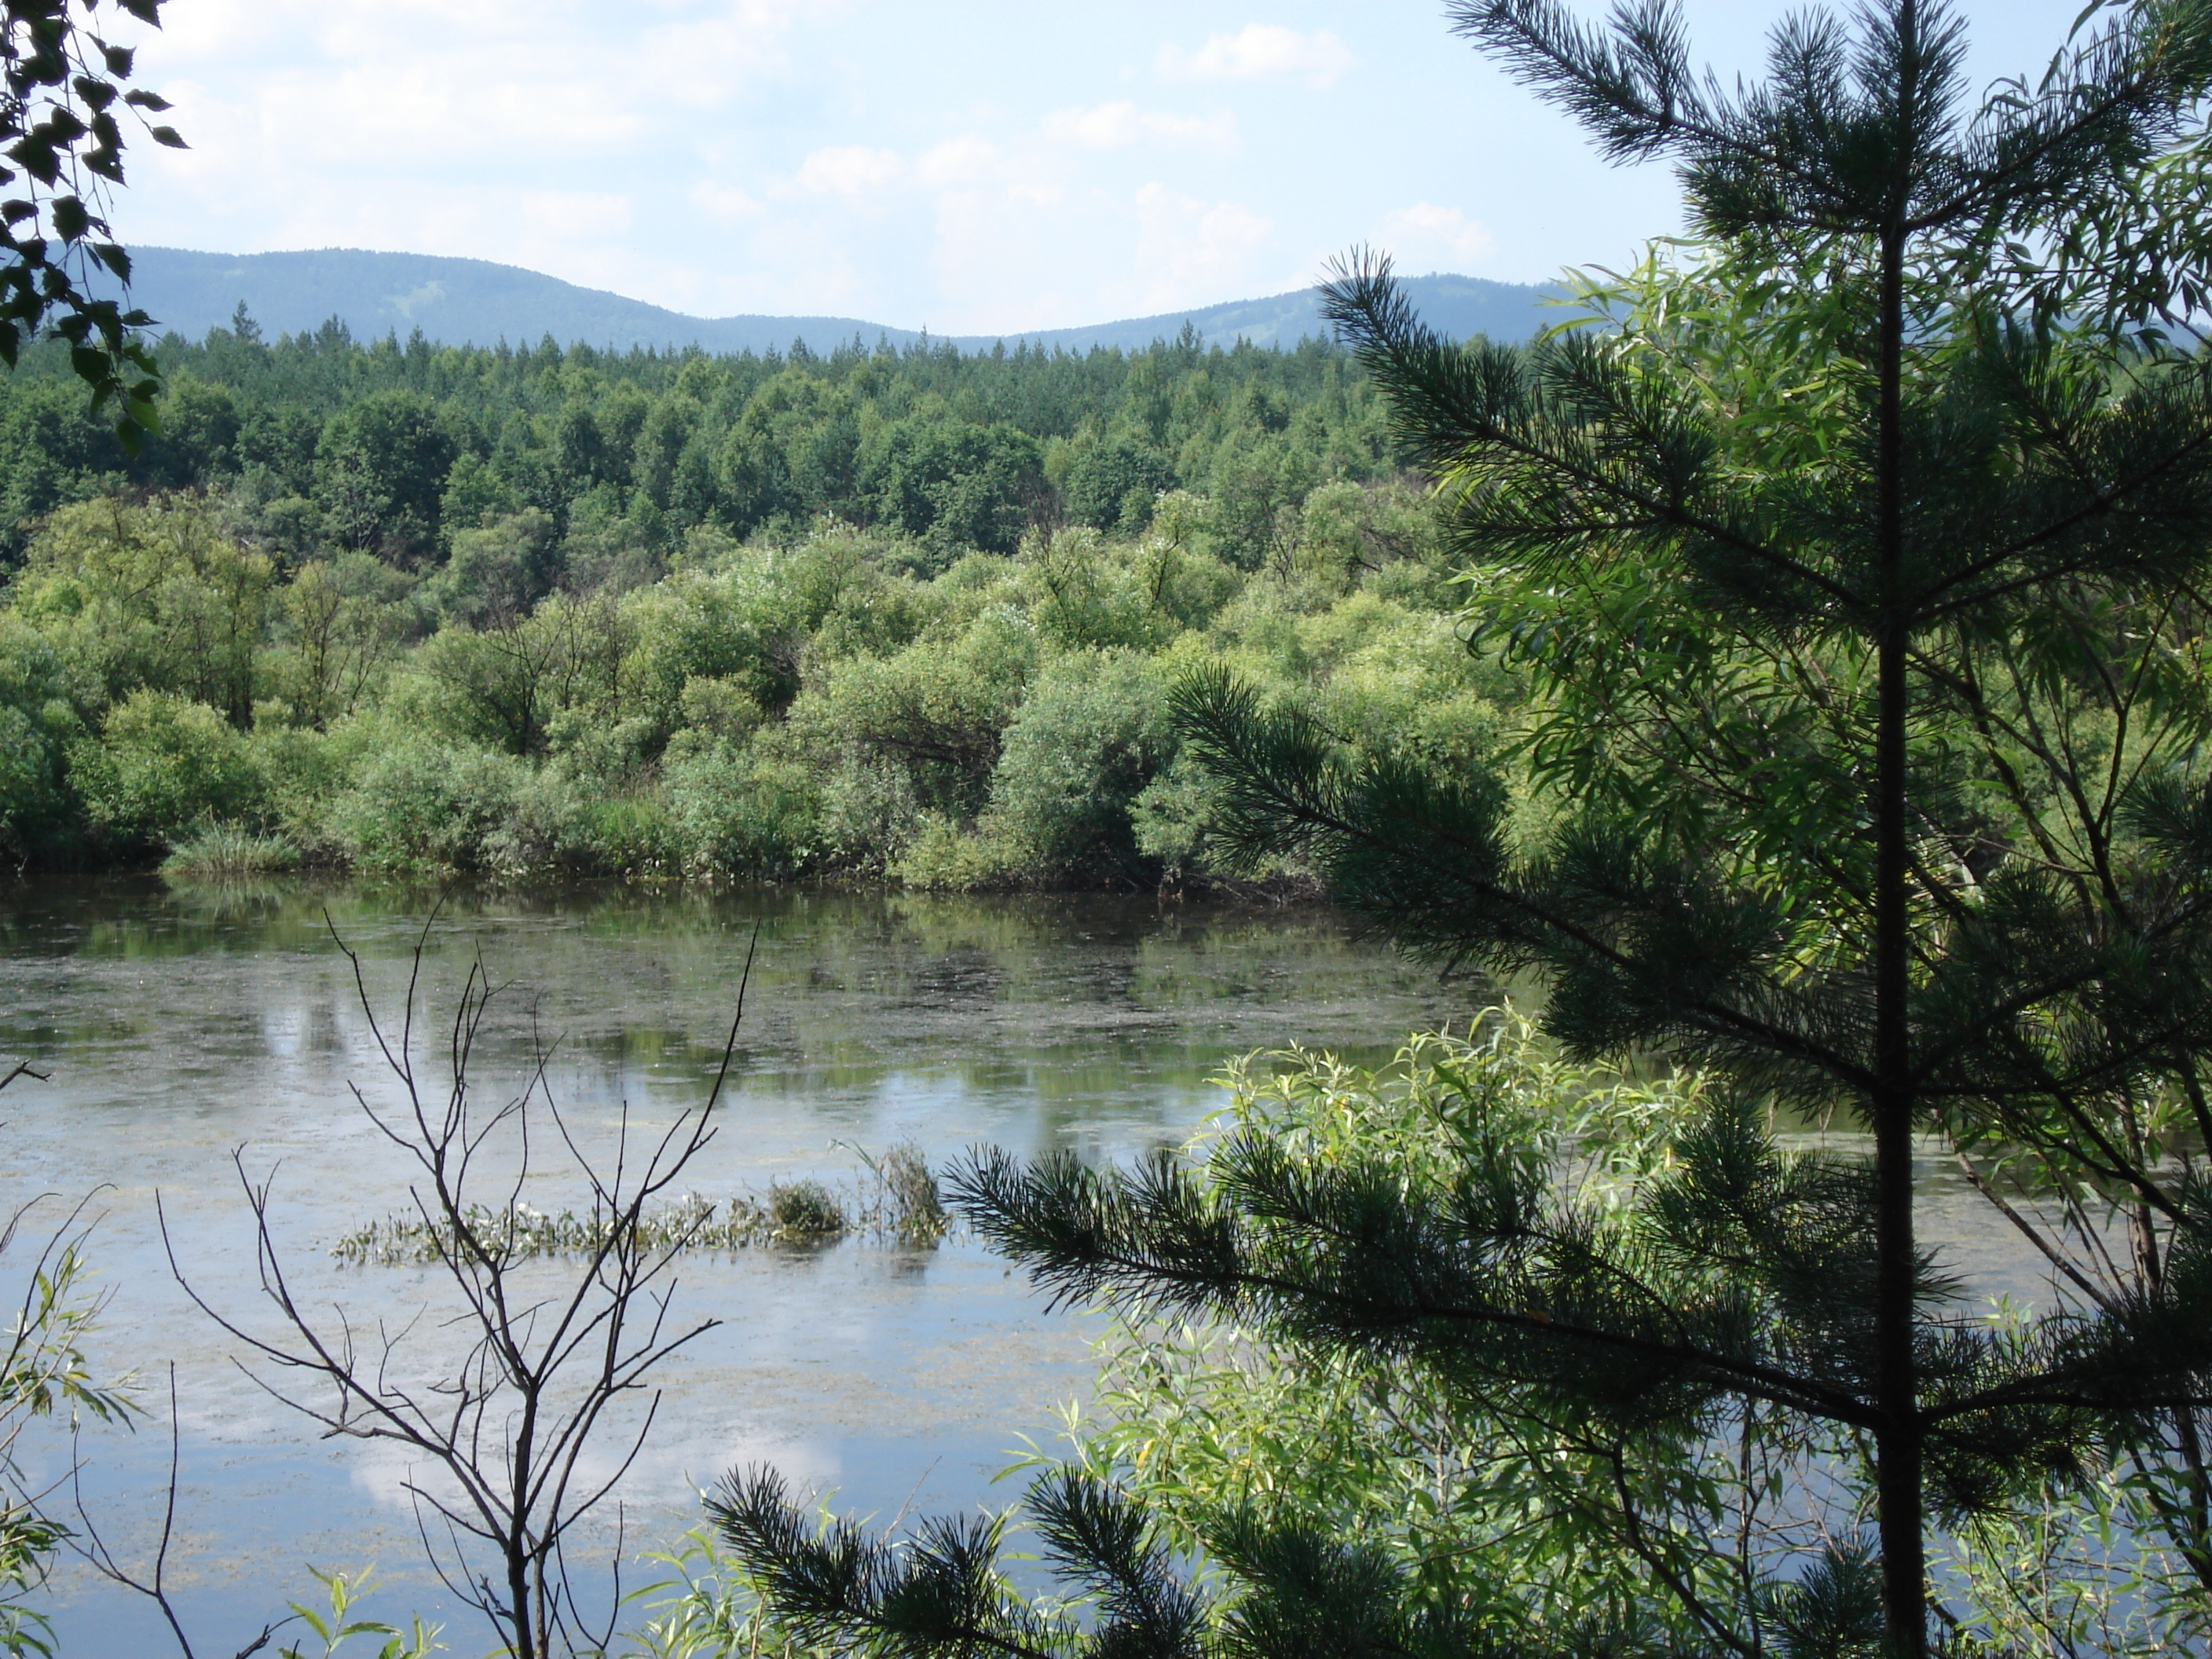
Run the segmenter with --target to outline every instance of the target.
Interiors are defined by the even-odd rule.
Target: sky
[[[171,100],[189,152],[138,146],[112,218],[125,242],[239,252],[342,246],[495,259],[695,314],[836,314],[954,335],[1078,325],[1279,293],[1311,283],[1329,257],[1360,243],[1389,250],[1401,269],[1541,282],[1567,265],[1618,265],[1680,225],[1678,195],[1664,167],[1619,169],[1599,162],[1577,130],[1453,36],[1437,0],[167,0],[162,31],[143,36],[138,77]],[[1965,0],[1975,82],[2042,69],[2081,0]],[[1724,76],[1756,70],[1778,0],[1685,0],[1692,40]]]

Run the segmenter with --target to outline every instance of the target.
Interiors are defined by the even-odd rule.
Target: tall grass
[[[174,847],[160,868],[166,876],[227,877],[297,870],[302,861],[299,847],[285,836],[258,834],[233,823],[212,823],[197,830]]]

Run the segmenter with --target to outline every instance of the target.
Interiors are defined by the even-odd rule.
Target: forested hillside
[[[244,314],[198,344],[168,343],[161,433],[129,457],[54,362],[0,381],[0,536],[9,572],[0,635],[0,847],[17,864],[341,865],[366,869],[885,878],[934,885],[1152,884],[1208,877],[1208,789],[1180,763],[1164,711],[1167,685],[1194,662],[1222,659],[1318,710],[1335,732],[1468,754],[1486,744],[1504,682],[1461,645],[1431,508],[1390,451],[1376,397],[1347,356],[1316,341],[1292,350],[1202,349],[1191,333],[1139,353],[879,349],[723,356],[355,343],[341,327],[268,342]]]

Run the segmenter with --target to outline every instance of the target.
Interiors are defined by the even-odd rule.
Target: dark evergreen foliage
[[[702,522],[738,536],[804,528],[824,515],[923,538],[945,563],[957,547],[1010,553],[1026,528],[1060,519],[1141,529],[1158,491],[1180,486],[1206,492],[1258,468],[1272,494],[1258,510],[1270,515],[1328,478],[1385,477],[1396,469],[1372,391],[1343,351],[1316,340],[1289,350],[1158,342],[1146,352],[842,349],[825,356],[605,353],[585,347],[441,349],[416,337],[358,343],[339,325],[270,340],[243,313],[198,342],[166,337],[162,431],[134,455],[67,390],[68,360],[57,345],[27,349],[22,370],[0,385],[0,558],[17,558],[38,520],[57,507],[117,491],[202,489],[240,499],[249,538],[296,561],[331,547],[379,551],[410,567],[436,561],[457,533],[526,506],[550,514],[563,534],[573,508],[622,519],[663,550]]]

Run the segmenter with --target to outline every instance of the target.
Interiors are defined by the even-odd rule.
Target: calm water
[[[9,1089],[0,1180],[13,1198],[98,1192],[92,1249],[110,1299],[92,1351],[103,1367],[136,1367],[164,1398],[159,1418],[134,1435],[100,1430],[86,1438],[88,1506],[122,1555],[150,1547],[150,1500],[167,1474],[167,1367],[177,1367],[183,1488],[172,1568],[200,1651],[232,1652],[310,1584],[304,1569],[380,1564],[391,1588],[369,1611],[445,1617],[456,1652],[478,1651],[482,1632],[419,1569],[405,1457],[380,1445],[322,1439],[239,1372],[234,1343],[191,1306],[167,1272],[155,1213],[159,1196],[179,1263],[207,1302],[256,1331],[269,1331],[237,1170],[276,1181],[275,1231],[303,1302],[404,1321],[434,1286],[415,1267],[343,1267],[326,1254],[337,1233],[403,1206],[409,1172],[347,1092],[393,1101],[330,924],[362,956],[379,1007],[396,1012],[431,900],[421,893],[287,886],[251,891],[175,890],[147,881],[0,885],[0,1048],[52,1074]],[[804,1174],[851,1182],[860,1147],[915,1140],[935,1164],[979,1142],[1107,1159],[1183,1139],[1223,1098],[1209,1080],[1229,1056],[1297,1042],[1379,1061],[1409,1029],[1464,1018],[1475,995],[1363,943],[1329,915],[1089,899],[966,900],[791,894],[664,897],[586,890],[454,897],[428,929],[421,1006],[434,1022],[478,956],[504,993],[472,1073],[485,1094],[509,1092],[547,1042],[553,1091],[599,1147],[620,1109],[653,1126],[705,1097],[752,932],[760,944],[723,1129],[685,1182],[717,1197]],[[1057,1406],[1085,1392],[1087,1326],[1054,1316],[997,1261],[958,1243],[924,1254],[851,1243],[823,1251],[758,1249],[685,1261],[674,1315],[724,1322],[669,1362],[650,1441],[620,1486],[630,1537],[668,1538],[697,1520],[696,1490],[733,1466],[766,1459],[860,1512],[1004,1503],[1012,1492],[988,1483],[1024,1437],[1049,1441]],[[166,1650],[143,1603],[69,1572],[54,1589],[65,1653],[116,1656]],[[553,1174],[526,1195],[556,1209],[574,1189]],[[52,1443],[30,1448],[33,1463],[58,1472],[66,1462]]]

